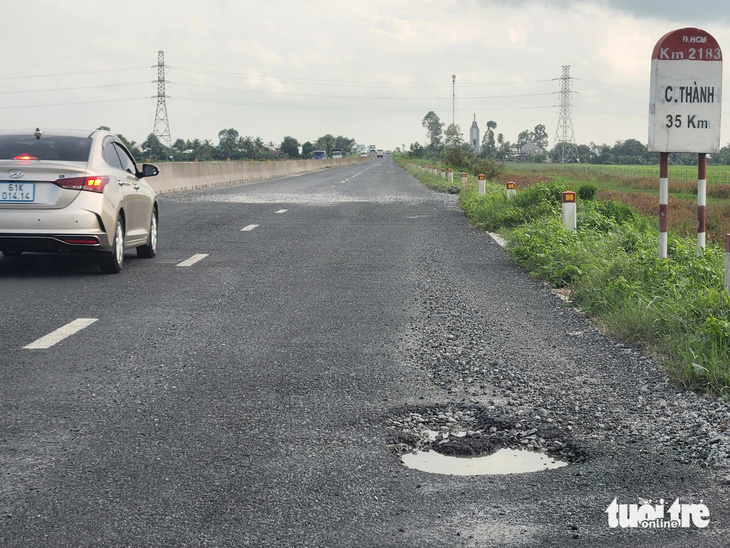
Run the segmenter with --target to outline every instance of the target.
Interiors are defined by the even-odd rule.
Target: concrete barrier
[[[371,158],[349,157],[345,158],[318,160],[290,160],[259,162],[240,161],[222,162],[175,162],[155,163],[160,172],[158,176],[147,179],[152,188],[159,194],[179,191],[253,182],[274,178],[293,176],[321,170],[325,168],[361,163]]]

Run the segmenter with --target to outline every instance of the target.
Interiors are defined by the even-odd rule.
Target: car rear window
[[[39,140],[33,135],[0,135],[0,160],[26,159],[37,160],[45,160],[87,162],[89,158],[91,139],[82,137],[60,136],[42,136]]]

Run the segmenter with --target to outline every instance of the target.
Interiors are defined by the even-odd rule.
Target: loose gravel
[[[590,457],[589,445],[616,447],[645,440],[674,453],[676,462],[695,463],[713,470],[721,482],[730,484],[730,407],[727,402],[687,390],[669,379],[656,361],[644,350],[614,341],[545,285],[537,303],[526,303],[520,297],[522,284],[537,284],[507,270],[503,287],[476,287],[461,279],[442,251],[435,250],[414,268],[431,270],[431,275],[421,277],[422,308],[402,346],[409,365],[424,370],[436,387],[445,390],[454,405],[405,409],[389,419],[390,445],[397,454],[425,448],[448,454],[486,454],[506,446],[542,451],[572,462]],[[561,332],[546,332],[544,326],[554,327],[558,318]]]

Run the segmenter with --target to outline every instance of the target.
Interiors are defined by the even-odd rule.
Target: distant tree
[[[342,149],[344,156],[348,155],[352,153],[356,143],[355,139],[345,137],[340,135],[341,136],[336,137],[335,142],[334,148],[338,148]]]
[[[417,142],[410,144],[409,153],[410,157],[415,158],[422,158],[425,153],[424,147]]]
[[[482,142],[482,148],[481,155],[488,158],[493,158],[496,154],[496,145],[495,141],[494,130],[497,126],[497,123],[493,121],[487,121],[487,130],[484,135]]]
[[[718,151],[719,152],[712,157],[713,162],[724,165],[730,165],[730,143],[728,143]]]
[[[312,153],[316,148],[314,144],[309,141],[306,141],[302,146],[302,156],[305,158],[310,158]]]
[[[329,157],[333,148],[335,148],[335,137],[330,134],[327,134],[317,139],[315,143],[316,150],[324,150]]]
[[[239,140],[239,134],[237,130],[231,128],[219,131],[218,135],[219,141],[218,147],[222,160],[240,158],[240,152],[238,140]]]
[[[298,150],[299,144],[298,140],[290,136],[286,136],[282,141],[279,147],[284,154],[288,157],[293,159],[299,157],[299,152]]]
[[[241,153],[241,158],[251,159],[255,158],[255,148],[254,141],[253,137],[249,136],[239,137],[238,142],[238,147]]]
[[[445,148],[451,148],[460,147],[464,142],[462,133],[460,129],[459,125],[451,123],[447,128],[445,134]]]
[[[152,133],[151,132],[141,146],[145,156],[153,160],[168,160],[168,150],[159,140],[157,136]]]
[[[539,146],[544,149],[548,146],[549,142],[549,138],[544,124],[539,124],[535,126],[534,131],[532,135],[532,141]]]
[[[422,125],[427,131],[427,135],[429,142],[428,147],[431,152],[436,152],[440,150],[442,146],[443,124],[437,114],[430,110],[423,118]]]

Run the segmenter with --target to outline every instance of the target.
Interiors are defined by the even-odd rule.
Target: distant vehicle
[[[377,153],[376,152],[376,145],[369,145],[368,154],[372,153],[373,154]]]
[[[362,158],[366,158],[368,155],[368,153],[364,151],[360,153],[360,157]]]
[[[158,206],[155,192],[144,179],[158,174],[158,169],[149,163],[138,166],[119,138],[107,131],[36,131],[0,131],[0,169],[4,175],[0,183],[0,249],[3,255],[14,257],[26,252],[59,253],[92,253],[98,255],[102,272],[112,274],[120,272],[123,268],[125,250],[135,248],[139,257],[150,258],[156,256],[158,241]]]
[[[387,150],[386,149],[385,154],[389,155],[391,154],[391,150]]]
[[[327,159],[328,157],[325,151],[323,150],[316,150],[312,152],[311,158],[316,160]]]
[[[331,154],[331,158],[341,158],[343,157],[343,153],[342,149],[337,148],[333,148]]]
[[[382,158],[384,153],[382,149],[378,149],[377,152],[377,156],[378,158]]]

